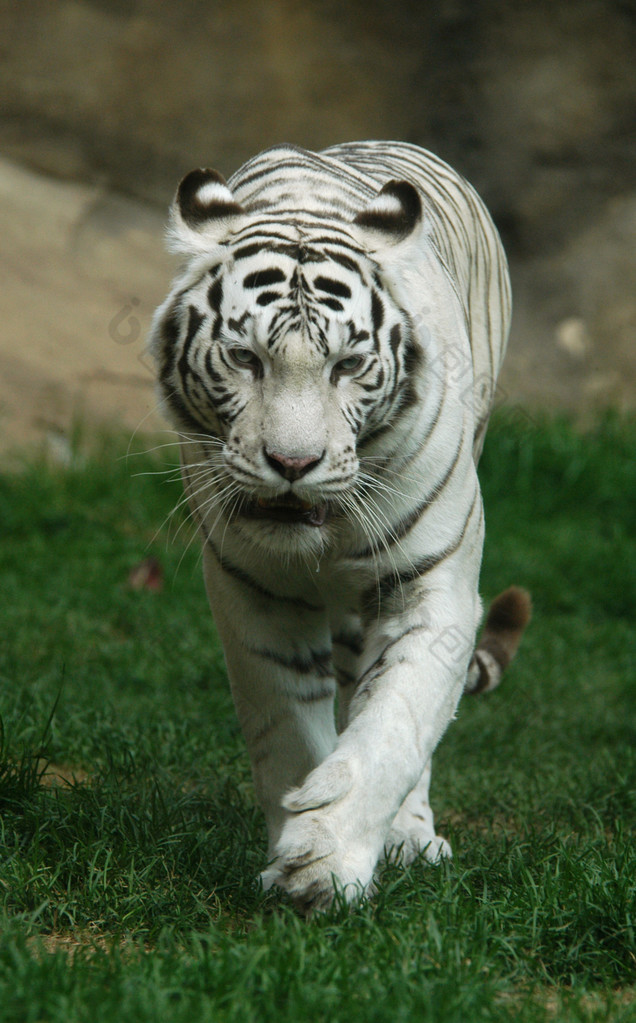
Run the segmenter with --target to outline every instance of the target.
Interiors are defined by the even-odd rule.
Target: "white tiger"
[[[454,713],[463,689],[491,688],[514,653],[529,614],[528,595],[513,587],[494,603],[480,648],[472,655],[481,608],[477,589],[485,524],[476,468],[508,333],[511,297],[505,256],[491,220],[473,189],[442,161],[414,145],[364,141],[313,153],[291,146],[277,146],[251,159],[228,182],[213,170],[194,170],[182,182],[171,210],[170,241],[186,262],[155,318],[151,337],[163,406],[180,436],[184,487],[202,536],[206,589],[224,649],[232,690],[269,836],[269,864],[262,874],[264,886],[279,885],[305,910],[327,906],[338,886],[348,899],[370,890],[377,865],[389,853],[409,863],[421,851],[433,862],[451,851],[435,830],[428,798],[431,755]]]

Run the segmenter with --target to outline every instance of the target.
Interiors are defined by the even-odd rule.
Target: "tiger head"
[[[409,314],[404,309],[394,280],[407,273],[423,230],[421,203],[416,189],[407,182],[389,182],[352,221],[289,212],[273,213],[241,207],[218,172],[196,169],[183,179],[171,210],[170,236],[173,249],[187,256],[185,267],[154,319],[150,346],[158,364],[161,403],[180,434],[186,488],[209,529],[230,519],[254,543],[287,551],[323,546],[335,524],[359,519],[370,477],[381,472],[381,459],[395,449],[397,437],[417,404],[415,369],[422,355]],[[386,272],[400,263],[402,274]]]

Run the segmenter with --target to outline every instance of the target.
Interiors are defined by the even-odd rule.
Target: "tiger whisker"
[[[358,501],[353,493],[344,494],[343,507],[349,511],[360,525],[366,541],[371,551],[373,568],[375,573],[376,583],[379,587],[380,578],[378,557],[379,551],[374,537],[364,516],[365,509],[358,506]]]
[[[222,558],[226,534],[229,524],[238,512],[242,504],[246,499],[246,494],[237,487],[231,509],[225,508],[226,522],[221,539],[220,553]],[[215,524],[218,520],[218,516]]]
[[[195,489],[189,489],[188,493],[184,499],[175,507],[174,512],[185,503],[197,503],[197,508],[199,513],[203,518],[207,515],[209,510],[219,504],[223,509],[223,501],[226,494],[232,494],[237,488],[237,484],[233,481],[228,481],[220,491],[214,490],[209,495],[207,499],[200,503],[196,500],[201,495],[209,491],[213,481],[207,480]]]
[[[229,483],[221,494],[216,493],[212,494],[207,501],[197,507],[198,514],[201,516],[201,521],[196,523],[197,527],[194,531],[183,552],[177,567],[178,571],[184,558],[191,546],[208,513],[214,508],[215,504],[219,504],[219,511],[215,520],[211,527],[206,529],[206,534],[209,538],[214,531],[219,520],[225,509],[223,496],[226,491],[231,491],[233,485]],[[194,513],[191,513],[181,524],[177,532],[173,538],[174,543],[181,529],[185,525],[190,521],[195,521]],[[201,492],[201,487],[197,494]]]
[[[373,520],[373,524],[381,535],[379,539],[389,561],[392,571],[398,580],[403,603],[404,605],[404,594],[399,571],[393,550],[391,548],[391,544],[395,545],[410,568],[414,567],[412,560],[395,534],[384,512],[375,504],[371,505],[370,501],[364,500],[364,513]],[[379,556],[380,550],[376,543],[375,547]],[[359,495],[361,501],[363,495]]]
[[[418,485],[421,481],[421,473],[415,474],[403,472],[388,465],[379,464],[376,466],[372,464],[368,465],[371,456],[364,456],[359,459],[361,468],[375,479],[379,479],[374,470],[381,470],[383,478],[387,476],[394,479],[398,479],[407,483]]]
[[[156,531],[153,537],[153,542],[159,534],[181,509],[185,506],[189,505],[191,501],[205,491],[210,484],[209,481],[189,492],[187,491],[176,503],[164,519]],[[177,530],[172,540],[173,543],[176,539],[180,530],[187,520],[187,517]],[[203,477],[203,469],[200,476],[197,476],[196,483]],[[211,475],[209,469],[206,475]],[[186,474],[186,480],[188,479]]]
[[[389,483],[377,479],[377,478],[365,473],[358,473],[357,482],[363,485],[368,484],[371,488],[377,492],[387,493],[390,498],[399,497],[408,500],[409,496],[398,490]]]

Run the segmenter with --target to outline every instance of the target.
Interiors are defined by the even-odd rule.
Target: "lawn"
[[[263,893],[254,880],[265,858],[265,837],[203,587],[197,542],[181,510],[170,516],[181,495],[174,447],[126,456],[126,440],[91,441],[89,454],[63,469],[32,458],[0,476],[0,742],[0,1022],[41,1023],[320,1021],[434,1021],[440,1023],[636,1020],[636,851],[633,840],[636,815],[636,423],[610,416],[583,434],[561,420],[540,421],[503,411],[494,421],[481,465],[488,527],[481,589],[487,600],[514,581],[532,591],[535,613],[517,660],[496,693],[464,701],[436,756],[432,796],[441,832],[451,840],[456,858],[438,869],[417,861],[409,870],[386,869],[375,901],[301,921],[276,893]],[[130,571],[150,556],[163,566],[161,589],[130,586]]]

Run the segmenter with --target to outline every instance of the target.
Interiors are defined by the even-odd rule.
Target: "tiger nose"
[[[321,462],[325,454],[324,450],[320,455],[298,456],[290,456],[276,452],[270,452],[264,449],[265,457],[270,466],[287,480],[292,481],[299,479]]]

